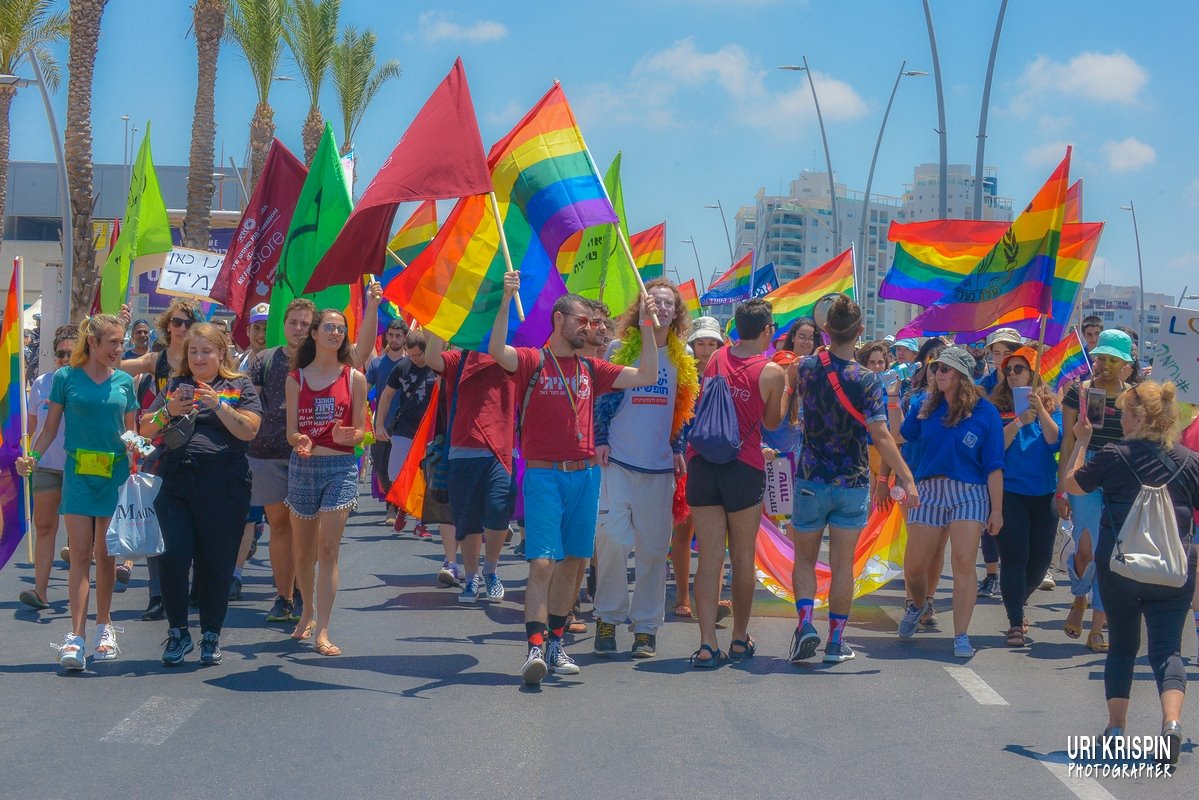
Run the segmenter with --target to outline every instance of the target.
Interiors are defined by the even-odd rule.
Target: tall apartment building
[[[1099,316],[1107,327],[1127,327],[1138,331],[1140,291],[1138,286],[1119,286],[1101,283],[1093,287],[1084,287],[1078,313],[1078,321],[1089,315]],[[1159,334],[1163,307],[1178,305],[1178,298],[1162,293],[1145,292],[1144,296],[1145,308],[1145,345],[1142,349],[1143,355],[1151,355]]]

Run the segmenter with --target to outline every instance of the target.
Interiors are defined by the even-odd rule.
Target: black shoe
[[[987,574],[983,580],[979,584],[977,597],[983,599],[989,599],[994,597],[998,588],[998,575],[991,574]]]
[[[265,620],[270,623],[289,622],[294,618],[294,610],[292,602],[281,596],[277,596],[273,606]]]
[[[235,576],[231,579],[228,596],[229,601],[241,599],[242,586],[242,582],[240,578]]]
[[[223,657],[219,645],[219,634],[212,632],[203,633],[200,645],[200,662],[205,665],[213,665],[220,664]]]
[[[304,599],[298,587],[296,587],[293,594],[294,602],[292,613],[289,621],[298,622],[302,616]]]
[[[596,630],[593,648],[595,654],[602,657],[609,657],[615,654],[616,650],[616,625],[602,620],[598,620]]]
[[[635,633],[634,636],[635,641],[630,654],[632,658],[641,659],[650,658],[656,656],[656,635],[647,633]]]
[[[192,639],[187,629],[171,628],[168,632],[167,639],[163,641],[164,648],[162,656],[162,663],[167,666],[173,666],[182,663],[186,655],[192,652],[194,648]]]
[[[165,611],[161,596],[151,596],[147,607],[141,617],[141,621],[158,621],[165,619]]]

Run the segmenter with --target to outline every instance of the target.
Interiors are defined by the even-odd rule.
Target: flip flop
[[[330,643],[324,643],[322,644],[315,644],[314,649],[317,653],[323,656],[339,656],[342,652],[340,648]]]
[[[1072,639],[1076,639],[1081,638],[1083,618],[1088,607],[1088,600],[1086,596],[1077,596],[1073,601],[1064,625],[1064,631],[1067,636]]]
[[[19,601],[28,608],[36,610],[44,610],[50,608],[49,604],[38,594],[36,590],[23,590],[19,595]]]
[[[674,616],[681,618],[691,618],[693,614],[691,607],[687,604],[678,604],[674,610]]]
[[[313,623],[309,623],[302,631],[298,624],[290,636],[290,638],[297,641],[301,641],[307,639],[312,635]]]

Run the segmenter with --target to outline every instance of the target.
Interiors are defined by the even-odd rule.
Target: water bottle
[[[909,380],[921,366],[921,362],[913,362],[905,364],[898,364],[880,374],[884,386],[888,386],[900,380]]]

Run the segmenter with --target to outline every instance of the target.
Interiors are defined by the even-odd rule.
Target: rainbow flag
[[[631,235],[629,240],[630,248],[633,254],[635,263],[643,281],[664,277],[665,273],[664,265],[665,261],[664,251],[665,243],[665,222],[648,229]]]
[[[617,222],[617,216],[593,167],[575,119],[559,84],[555,84],[506,137],[492,147],[488,158],[501,220],[514,267],[521,272],[521,298],[527,321],[521,325],[514,313],[509,316],[508,341],[519,345],[542,346],[552,328],[551,311],[553,302],[566,291],[555,261],[562,243],[573,234],[592,226]],[[501,300],[505,261],[500,248],[499,229],[487,195],[460,199],[429,246],[389,285],[384,294],[436,335],[466,349],[484,349]]]
[[[1083,344],[1076,331],[1072,331],[1056,345],[1050,348],[1041,356],[1040,373],[1043,380],[1055,392],[1059,391],[1072,380],[1092,372]]]
[[[708,287],[708,291],[700,297],[702,305],[706,306],[733,303],[750,298],[753,278],[753,252],[750,251]]]
[[[1065,215],[1064,220],[1065,224],[1074,223],[1082,222],[1082,197],[1083,179],[1080,178],[1068,189],[1065,202]]]
[[[0,434],[0,568],[7,564],[25,534],[28,524],[25,507],[26,481],[16,472],[16,459],[22,456],[22,430],[23,360],[24,354],[19,262],[15,262],[7,297],[0,337],[0,413],[4,414]]]
[[[416,432],[407,457],[386,496],[386,501],[402,509],[408,514],[418,519],[422,514],[427,485],[422,465],[428,445],[434,435],[442,381],[437,381],[430,392],[428,405]]]
[[[702,312],[697,290],[695,279],[691,279],[679,285],[677,288],[689,313],[690,318],[694,319],[701,316]]]
[[[889,511],[874,510],[858,540],[854,561],[854,600],[877,590],[893,579],[901,576],[907,533],[902,507],[893,503]],[[793,603],[795,599],[792,577],[794,562],[794,546],[788,537],[767,517],[763,515],[755,548],[756,579],[773,595]],[[831,568],[819,561],[816,566],[817,585],[815,607],[826,606],[831,582]]]
[[[852,247],[821,266],[767,294],[764,298],[772,303],[774,319],[780,331],[786,330],[796,320],[805,316],[810,317],[817,302],[823,297],[831,293],[844,293],[854,296],[854,261]]]
[[[390,241],[384,259],[384,268],[379,280],[385,289],[396,276],[422,252],[433,239],[437,231],[437,209],[435,201],[427,200],[421,203]],[[380,336],[392,319],[401,319],[403,315],[401,309],[392,301],[385,299],[378,310],[378,327]]]
[[[1053,310],[1053,286],[1062,231],[1071,149],[1067,147],[1066,155],[1042,188],[994,246],[953,289],[927,308],[899,333],[899,337],[952,333],[972,334],[990,328],[999,320],[1021,321],[1051,314]]]

